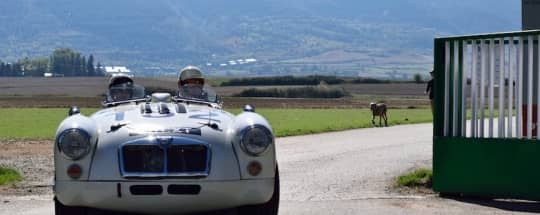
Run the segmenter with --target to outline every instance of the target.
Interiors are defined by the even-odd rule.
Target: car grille
[[[131,146],[126,146],[123,148],[124,170],[127,172],[142,172],[159,173],[164,171],[164,154],[162,149],[158,146],[136,145]]]
[[[189,176],[198,177],[207,176],[209,171],[209,163],[210,155],[208,146],[200,144],[171,144],[167,145],[153,144],[146,145],[138,144],[126,144],[121,147],[121,169],[123,177],[157,177],[180,176]]]
[[[176,146],[172,146],[167,149],[167,155],[168,161],[167,168],[169,172],[201,172],[206,170],[207,150],[206,146],[199,145],[195,145],[191,146],[187,145],[178,145]]]

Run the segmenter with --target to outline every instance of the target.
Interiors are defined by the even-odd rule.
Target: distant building
[[[244,62],[247,63],[253,63],[257,62],[257,59],[251,58],[247,58],[249,59],[245,59]]]
[[[64,74],[52,73],[44,73],[44,74],[43,76],[48,78],[51,77],[64,77]]]
[[[110,77],[115,76],[120,74],[124,74],[132,77],[133,75],[130,70],[126,67],[122,66],[105,66],[104,69],[106,76]]]

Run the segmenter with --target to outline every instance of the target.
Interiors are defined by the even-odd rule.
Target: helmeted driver
[[[110,78],[109,83],[109,94],[112,101],[124,101],[132,99],[134,81],[131,77],[124,75],[118,75]]]
[[[194,66],[187,66],[180,71],[178,79],[179,94],[182,96],[200,99],[204,99],[205,95],[204,91],[203,91],[205,80],[200,69]]]

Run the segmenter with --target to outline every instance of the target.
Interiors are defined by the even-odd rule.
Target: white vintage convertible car
[[[274,138],[270,124],[249,106],[244,107],[244,112],[235,116],[221,109],[221,104],[213,91],[206,85],[203,95],[196,98],[180,95],[172,96],[167,93],[155,93],[150,96],[145,96],[143,87],[135,85],[128,89],[115,89],[129,91],[129,98],[124,100],[113,99],[110,92],[103,104],[105,108],[88,117],[81,114],[78,108],[72,106],[67,117],[60,125],[57,131],[54,149],[55,173],[54,195],[56,215],[88,214],[106,212],[121,212],[151,214],[178,214],[219,210],[229,208],[236,208],[239,214],[277,214],[279,201],[279,176],[275,153]]]

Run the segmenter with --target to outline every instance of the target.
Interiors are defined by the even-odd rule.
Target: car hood
[[[121,145],[128,142],[153,137],[182,137],[208,143],[212,152],[212,174],[203,180],[232,180],[240,177],[232,144],[232,139],[235,133],[231,127],[234,122],[234,116],[222,110],[202,105],[184,105],[186,111],[178,112],[174,103],[166,104],[151,104],[152,113],[148,114],[141,110],[140,106],[132,104],[124,105],[101,110],[90,117],[97,124],[98,138],[89,180],[124,180],[121,176],[117,165],[110,165],[118,163],[118,150]],[[160,114],[157,110],[157,105],[167,105],[170,110],[170,114]],[[236,167],[234,171],[230,171],[232,167]],[[209,124],[217,125],[212,128]]]
[[[185,107],[186,112],[177,112],[177,104],[168,103],[170,104],[149,104],[152,112],[146,114],[143,109],[144,105],[137,105],[131,104],[114,107],[102,110],[93,114],[90,118],[96,122],[100,140],[104,140],[113,138],[115,143],[123,142],[147,136],[181,136],[196,139],[203,140],[217,136],[221,138],[226,134],[234,119],[234,115],[222,110],[202,105],[193,104],[189,105],[179,104]],[[160,105],[164,105],[169,110],[168,113],[160,113],[158,109]]]

